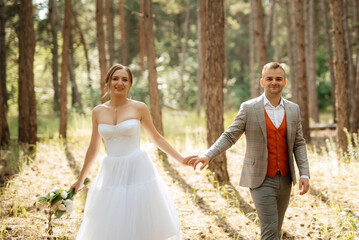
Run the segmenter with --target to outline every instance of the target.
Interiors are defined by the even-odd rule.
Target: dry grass
[[[228,164],[228,169],[231,179],[231,184],[220,187],[214,187],[215,183],[209,171],[195,171],[174,161],[169,159],[170,164],[163,162],[157,158],[155,147],[148,141],[147,137],[143,135],[142,147],[148,151],[160,174],[166,182],[178,208],[182,227],[183,239],[259,239],[259,229],[257,216],[248,189],[238,186],[245,144],[243,138],[227,152]],[[283,226],[285,233],[283,239],[359,239],[359,204],[358,200],[359,194],[358,181],[359,161],[346,161],[338,160],[333,145],[329,144],[325,148],[315,147],[310,147],[309,151],[312,192],[303,196],[298,195],[298,186],[294,186],[290,203]],[[69,187],[76,178],[81,167],[89,139],[89,127],[76,126],[67,143],[57,139],[41,141],[38,145],[36,157],[33,162],[23,166],[20,172],[12,177],[1,190],[0,239],[50,239],[45,233],[45,226],[47,215],[46,204],[37,204],[37,197],[43,195],[55,187]],[[167,132],[167,139],[184,155],[204,152],[206,148],[203,124],[200,120],[193,122],[193,116],[179,115],[173,116],[165,115],[165,122],[172,125],[164,125]],[[82,218],[86,192],[82,191],[75,199],[76,212],[68,218],[55,219],[54,236],[58,239],[75,239]],[[90,173],[90,178],[94,179],[104,153],[103,147],[100,155]]]

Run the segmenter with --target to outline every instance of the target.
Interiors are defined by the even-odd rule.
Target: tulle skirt
[[[155,168],[147,153],[141,150],[138,150],[126,156],[108,156],[103,160],[95,180],[92,184],[88,193],[85,207],[84,218],[77,236],[76,240],[181,240],[181,234],[180,225],[176,209],[165,184]]]

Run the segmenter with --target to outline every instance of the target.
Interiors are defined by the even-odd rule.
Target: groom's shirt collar
[[[274,107],[266,97],[264,93],[262,94],[263,96],[264,102],[264,106],[268,106],[268,105],[274,108],[277,108],[275,107]],[[280,104],[276,107],[280,106],[284,108],[284,104],[282,96],[281,99]]]

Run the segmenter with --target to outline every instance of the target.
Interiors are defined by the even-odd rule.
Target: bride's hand
[[[189,163],[192,159],[192,161],[196,161],[198,159],[198,155],[193,155],[185,157],[181,160],[182,165],[183,164],[189,166],[188,162]]]
[[[83,186],[83,182],[79,180],[78,180],[73,184],[72,184],[71,188],[75,189],[74,195],[75,194],[76,194],[80,191],[82,190]]]

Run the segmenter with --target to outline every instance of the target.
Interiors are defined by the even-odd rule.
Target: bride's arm
[[[147,107],[144,103],[139,103],[139,107],[141,115],[141,123],[144,129],[149,136],[152,141],[156,144],[156,146],[169,155],[178,161],[184,164],[188,164],[186,163],[191,159],[198,157],[196,156],[192,156],[184,157],[173,148],[166,140],[157,130],[154,125],[149,111]]]
[[[100,147],[101,139],[100,134],[99,136],[98,128],[97,115],[98,109],[95,108],[92,112],[92,134],[90,143],[88,148],[86,154],[83,166],[78,179],[72,186],[72,188],[75,188],[75,194],[78,192],[86,177],[92,164],[96,157]]]

